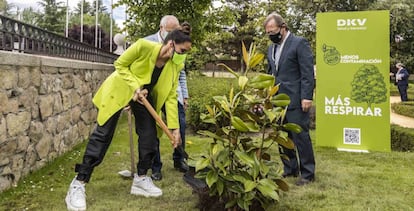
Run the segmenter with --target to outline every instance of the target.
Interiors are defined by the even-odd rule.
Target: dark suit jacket
[[[398,70],[396,74],[402,74],[402,76],[401,80],[398,80],[397,85],[403,86],[408,85],[408,83],[409,73],[407,69],[404,68],[402,69],[398,72]]]
[[[289,107],[290,109],[301,108],[301,99],[307,99],[312,100],[313,98],[314,80],[313,55],[308,42],[302,37],[295,36],[292,32],[286,40],[279,60],[278,71],[276,71],[275,61],[272,57],[275,47],[275,43],[269,46],[267,55],[268,65],[268,73],[274,75],[276,78],[276,84],[280,83],[279,93],[285,93],[290,97],[291,101]]]

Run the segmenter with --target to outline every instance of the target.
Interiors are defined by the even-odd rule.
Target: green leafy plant
[[[198,133],[209,137],[213,139],[207,151],[196,163],[197,177],[205,180],[209,188],[209,195],[215,197],[220,202],[224,204],[224,208],[230,210],[251,210],[265,209],[270,205],[279,202],[279,191],[288,191],[289,187],[282,177],[282,170],[279,163],[273,160],[269,151],[272,145],[277,144],[293,149],[295,144],[288,136],[288,131],[300,132],[301,128],[297,125],[292,123],[283,123],[287,108],[291,99],[285,94],[277,94],[280,85],[275,85],[275,79],[272,75],[264,74],[259,74],[249,78],[247,74],[249,70],[259,64],[263,60],[264,55],[256,52],[255,45],[251,45],[248,52],[242,42],[243,57],[246,67],[245,72],[241,75],[224,64],[218,64],[223,66],[238,79],[238,92],[234,92],[234,86],[230,90],[228,96],[213,96],[214,104],[207,107],[208,113],[200,115],[204,122],[215,125],[215,131],[198,131]]]

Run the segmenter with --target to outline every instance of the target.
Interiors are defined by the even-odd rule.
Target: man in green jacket
[[[157,129],[155,120],[143,105],[138,100],[145,96],[158,113],[164,108],[166,113],[167,125],[175,139],[173,143],[174,148],[178,146],[180,139],[177,105],[177,93],[178,75],[184,65],[185,53],[191,49],[191,38],[180,30],[173,30],[166,38],[163,45],[142,39],[140,39],[126,50],[114,63],[115,70],[102,84],[93,99],[93,103],[98,109],[97,126],[90,136],[85,152],[82,163],[75,166],[75,170],[78,174],[71,182],[65,201],[69,210],[86,210],[85,189],[85,183],[89,182],[93,169],[101,163],[110,144],[121,112],[124,107],[129,105],[135,117],[136,132],[139,137],[138,142],[139,160],[137,166],[137,173],[134,178],[131,188],[131,194],[155,197],[162,196],[162,190],[154,185],[151,178],[147,176],[147,171],[151,167],[157,147],[157,139],[162,133]]]

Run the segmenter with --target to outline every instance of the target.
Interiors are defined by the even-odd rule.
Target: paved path
[[[403,127],[414,128],[414,118],[412,118],[400,115],[395,113],[391,110],[391,116],[390,121],[391,123],[399,125]],[[401,102],[401,100],[399,96],[390,96],[390,103],[396,103]]]

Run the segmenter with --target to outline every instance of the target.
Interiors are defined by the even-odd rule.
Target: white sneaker
[[[72,181],[71,183],[65,199],[66,205],[67,205],[67,209],[73,211],[85,211],[86,209],[86,203],[85,184],[82,184],[80,181],[76,180],[76,176]]]
[[[162,190],[154,185],[151,178],[147,176],[143,177],[140,177],[136,174],[135,173],[133,183],[131,187],[131,194],[136,195],[141,195],[147,197],[158,197],[162,195]]]

